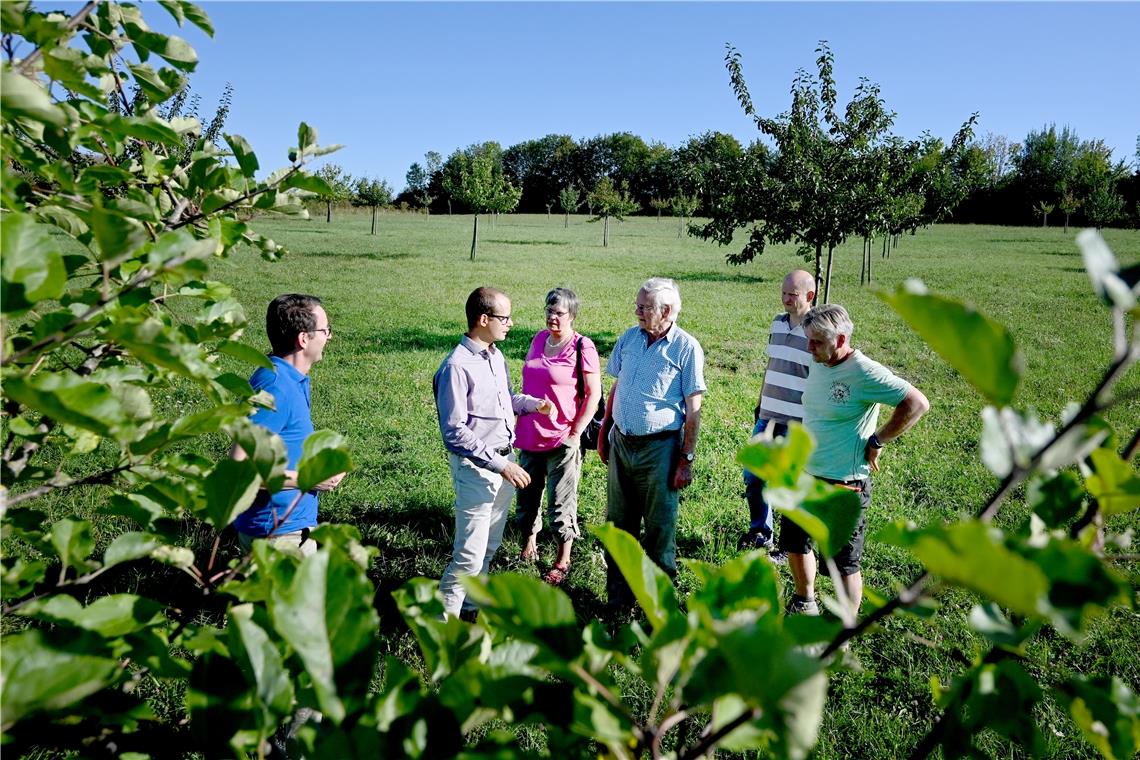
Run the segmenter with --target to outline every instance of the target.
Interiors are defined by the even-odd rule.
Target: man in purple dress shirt
[[[443,442],[447,450],[455,494],[456,523],[452,558],[440,581],[446,615],[473,621],[478,610],[467,598],[460,577],[486,573],[499,546],[515,489],[525,487],[531,478],[516,462],[512,447],[516,415],[526,413],[554,414],[555,406],[548,400],[511,392],[508,366],[496,343],[505,339],[512,325],[510,299],[496,288],[482,287],[472,292],[465,303],[468,329],[458,346],[444,359],[433,379],[433,389]]]

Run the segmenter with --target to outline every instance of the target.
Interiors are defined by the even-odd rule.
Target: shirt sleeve
[[[582,370],[584,374],[600,373],[600,357],[595,344],[590,338],[583,337],[582,342]]]
[[[263,407],[258,407],[250,417],[251,421],[278,435],[286,429],[289,419],[287,404],[283,403],[276,381],[278,375],[273,371],[259,369],[250,377],[250,385],[254,391],[267,391],[274,399],[275,409],[270,409]]]
[[[626,333],[619,337],[610,355],[606,368],[606,373],[612,377],[618,378],[621,370],[621,353]]]
[[[483,441],[475,436],[467,424],[468,416],[467,408],[468,382],[466,374],[459,368],[452,365],[444,365],[437,377],[435,392],[437,410],[442,438],[447,449],[470,460],[478,466],[499,473],[508,460],[491,452]]]
[[[884,403],[896,407],[905,398],[911,387],[910,383],[904,379],[899,377],[879,363],[869,360],[862,389],[860,394],[867,403]]]
[[[682,372],[682,391],[685,398],[708,391],[703,375],[704,365],[704,356],[703,349],[697,341],[693,340],[691,346],[691,351],[684,364]]]

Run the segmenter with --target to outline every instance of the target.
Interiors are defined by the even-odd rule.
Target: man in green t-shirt
[[[878,471],[882,448],[914,425],[929,409],[929,401],[920,391],[850,345],[853,324],[846,310],[837,304],[812,308],[802,322],[813,362],[803,391],[804,425],[817,441],[806,470],[815,477],[859,493],[861,506],[858,523],[852,539],[834,558],[853,609],[857,614],[862,595],[861,557],[863,548],[866,514],[871,501],[871,473]],[[819,614],[813,590],[817,564],[808,535],[792,521],[782,518],[779,545],[787,554],[795,585],[795,595],[788,605],[789,613]],[[879,403],[896,407],[884,427],[877,430]]]

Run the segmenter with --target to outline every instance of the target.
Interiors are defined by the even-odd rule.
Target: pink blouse
[[[522,370],[522,393],[540,398],[551,399],[557,411],[555,421],[542,414],[526,414],[521,416],[516,427],[515,447],[529,451],[546,451],[561,445],[569,434],[578,412],[579,404],[585,400],[577,397],[577,342],[581,338],[582,369],[584,374],[600,373],[600,359],[594,342],[589,338],[576,333],[554,357],[545,357],[544,348],[550,332],[544,328],[534,337]],[[583,392],[588,395],[588,386],[583,377]]]

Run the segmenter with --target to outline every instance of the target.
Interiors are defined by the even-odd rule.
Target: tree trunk
[[[375,235],[376,221],[376,213],[377,207],[373,205],[372,209],[371,232],[372,235]]]
[[[868,245],[867,258],[867,283],[869,286],[872,282],[872,263],[873,255],[872,257],[873,237]]]
[[[326,201],[327,210],[326,223],[331,223],[331,201]]]
[[[1064,231],[1067,235],[1069,225],[1070,217],[1070,212],[1065,212]]]
[[[447,201],[448,207],[448,216],[452,215],[452,203],[450,198],[449,197]]]
[[[657,212],[657,221],[659,222],[661,218],[662,214],[662,209],[658,207]]]
[[[564,228],[568,228],[569,212],[565,212],[564,224]]]
[[[888,243],[890,235],[889,232],[884,234],[883,239],[883,244],[881,256],[882,258],[886,259],[888,255]]]
[[[1043,213],[1043,217],[1042,226],[1044,229],[1047,225],[1047,215],[1045,212],[1041,212]]]
[[[477,245],[478,223],[478,214],[474,214],[474,219],[473,234],[470,255],[470,261],[476,261]]]
[[[603,247],[608,247],[608,228],[609,216],[605,215],[603,221]]]
[[[868,237],[864,236],[863,243],[861,264],[860,285],[862,286],[865,284],[866,272],[870,241]]]
[[[824,302],[825,304],[829,303],[829,298],[830,282],[832,273],[833,255],[833,245],[829,243],[826,270],[826,277],[824,287]]]
[[[680,239],[683,237],[684,225],[684,220],[685,218],[683,213],[679,217],[679,225],[677,237]]]
[[[815,256],[815,269],[814,273],[815,285],[815,296],[813,300],[813,306],[818,303],[821,281],[821,279],[822,244],[818,243],[817,242]]]

